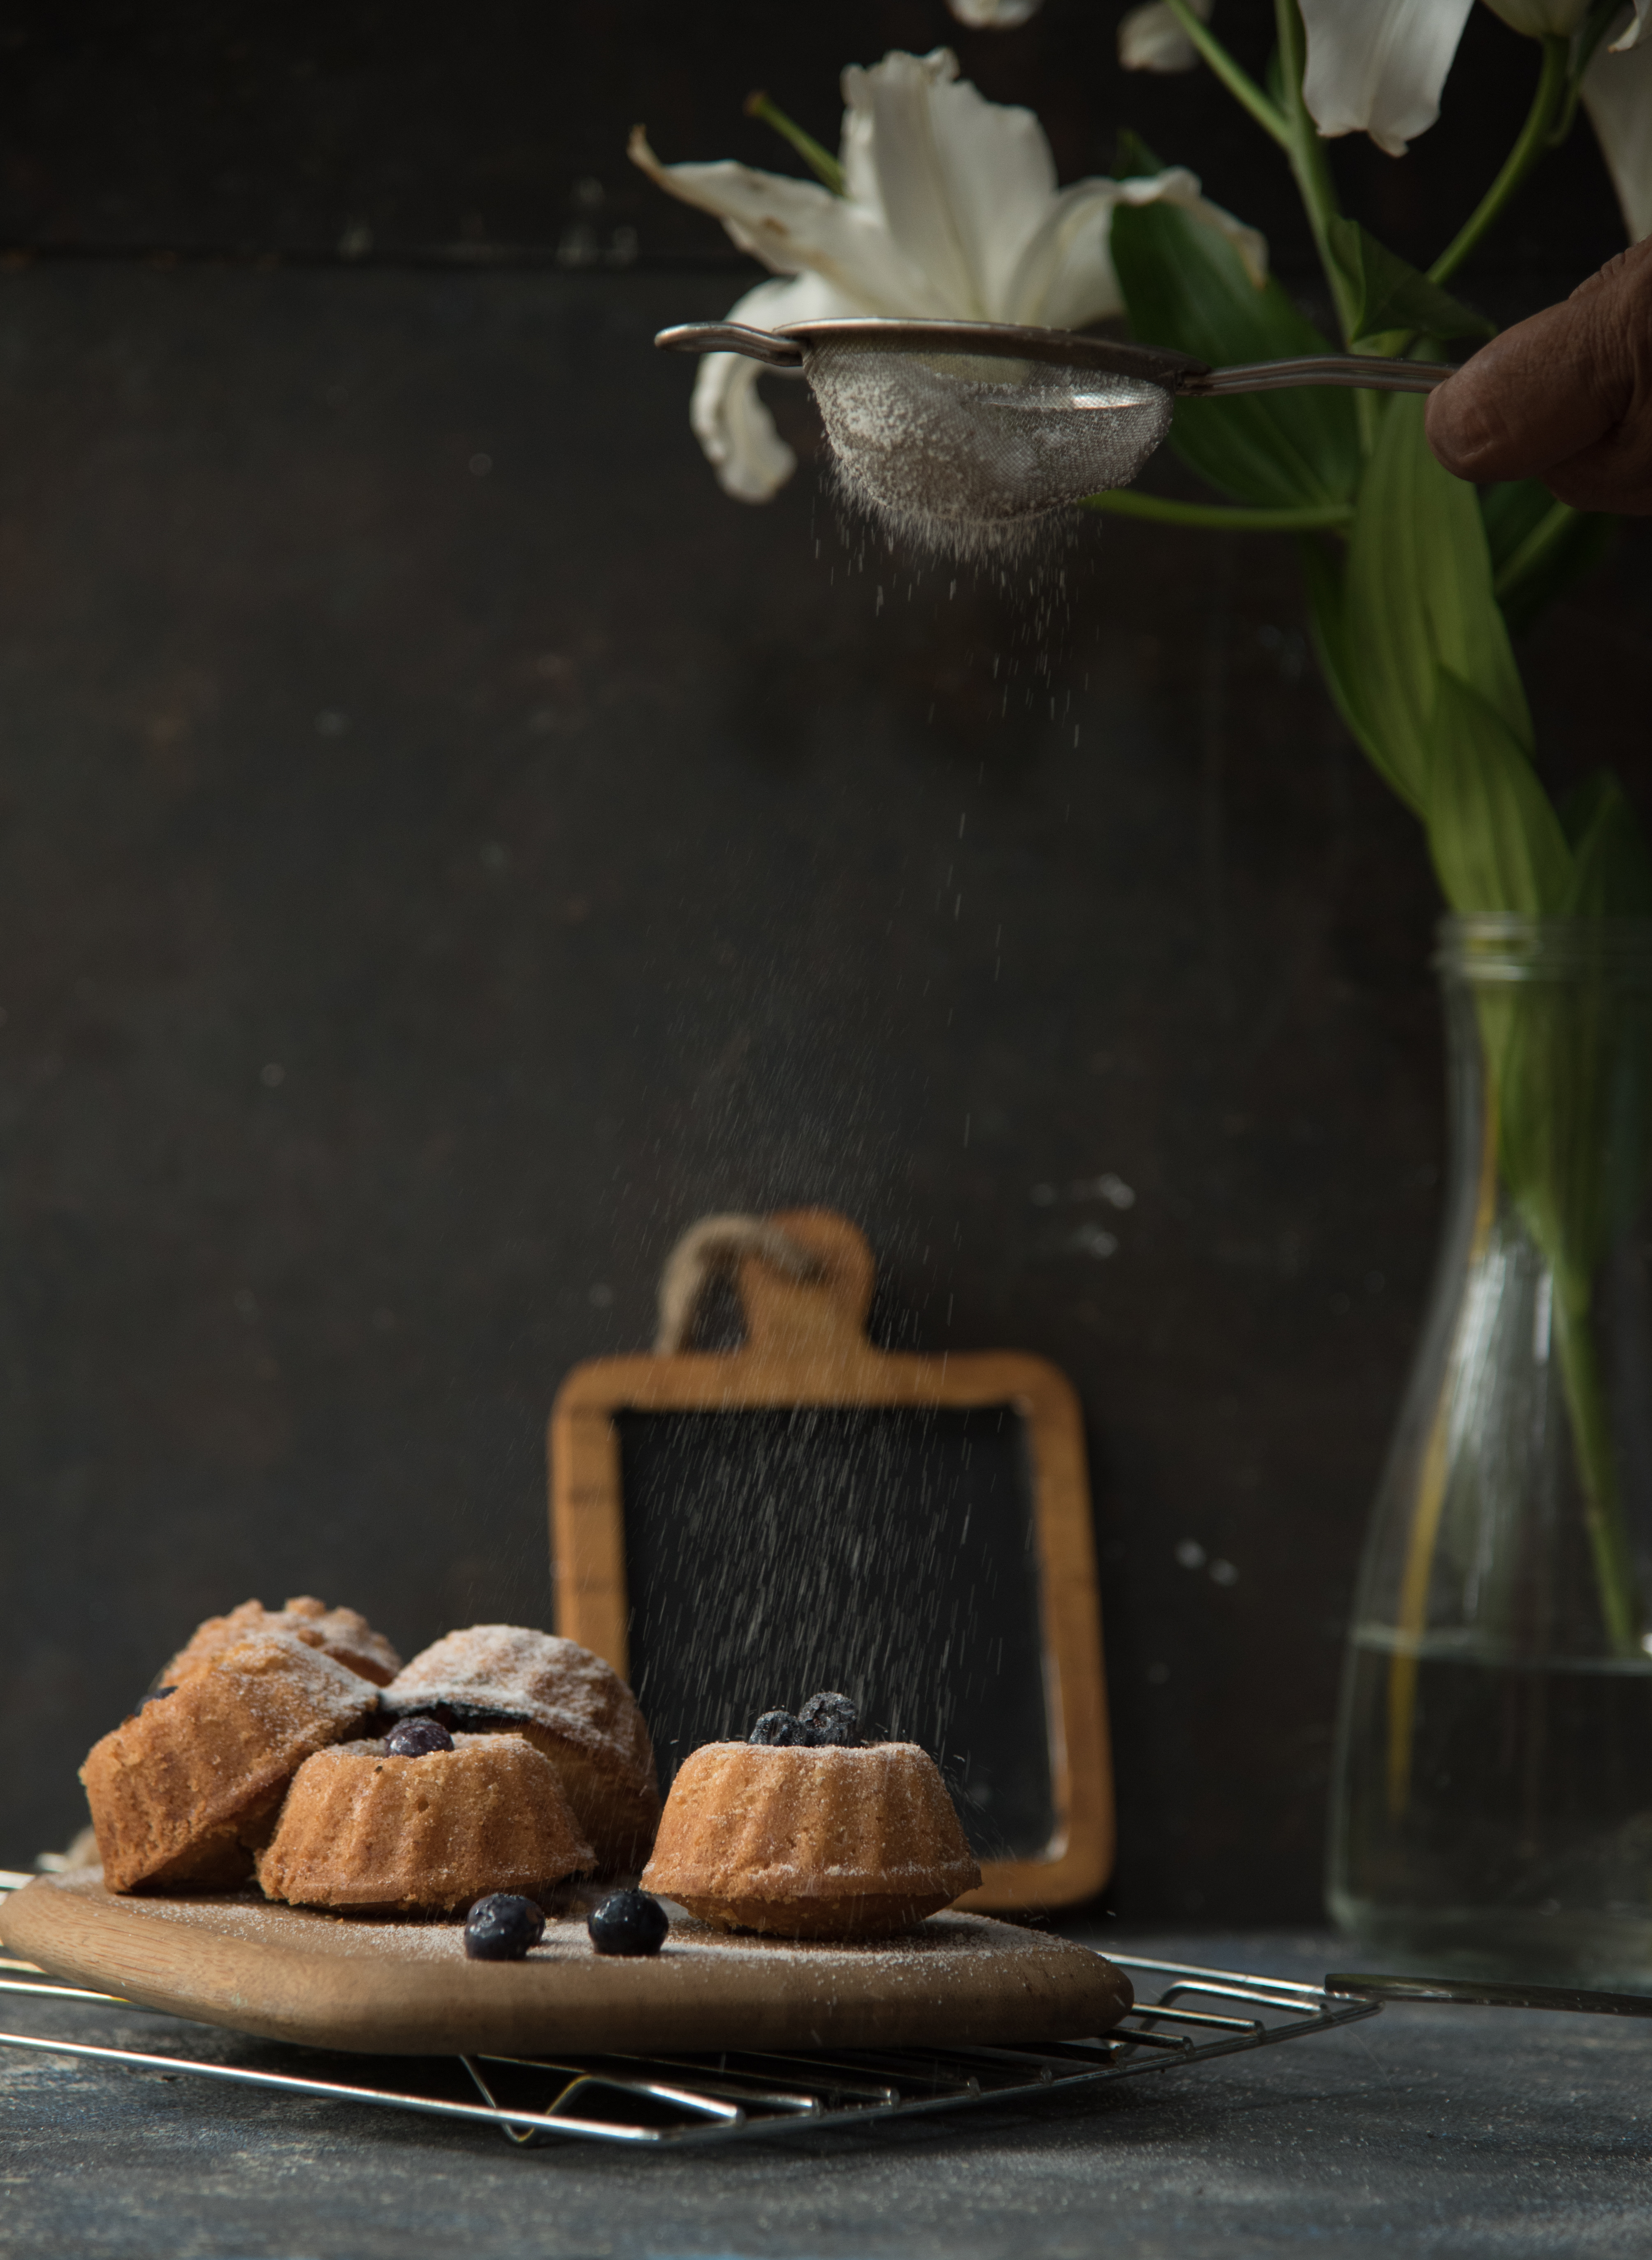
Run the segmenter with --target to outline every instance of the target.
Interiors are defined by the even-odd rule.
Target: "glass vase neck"
[[[1606,981],[1615,986],[1652,986],[1652,917],[1572,917],[1499,912],[1444,916],[1438,923],[1433,965],[1443,978],[1477,985]]]

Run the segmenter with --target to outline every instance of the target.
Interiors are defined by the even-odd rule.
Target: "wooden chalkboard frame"
[[[1116,1833],[1098,1597],[1081,1413],[1075,1391],[1060,1370],[1039,1357],[1009,1351],[927,1355],[879,1351],[864,1334],[876,1276],[872,1250],[857,1227],[832,1211],[787,1211],[769,1219],[816,1258],[818,1275],[806,1282],[785,1277],[754,1255],[740,1261],[737,1277],[747,1338],[738,1351],[610,1356],[576,1366],[559,1388],[547,1427],[555,1626],[626,1674],[628,1610],[620,1451],[616,1416],[625,1412],[719,1412],[788,1407],[955,1409],[1012,1405],[1025,1423],[1039,1579],[1045,1702],[1055,1827],[1041,1856],[983,1863],[983,1885],[959,1904],[980,1911],[1069,1905],[1098,1892],[1110,1875]]]

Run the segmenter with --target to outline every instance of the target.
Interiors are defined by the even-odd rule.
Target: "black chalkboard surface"
[[[1012,1405],[964,1409],[850,1409],[812,1406],[721,1412],[621,1412],[617,1417],[624,1498],[631,1680],[652,1726],[663,1785],[701,1741],[742,1737],[760,1712],[832,1687],[856,1700],[867,1734],[918,1741],[939,1760],[978,1857],[1036,1857],[1055,1829],[1044,1690],[1038,1565],[1025,1423]]]
[[[983,1868],[983,1885],[962,1904],[984,1909],[1068,1904],[1097,1892],[1112,1867],[1112,1804],[1093,1544],[1079,1407],[1065,1377],[1042,1360],[1009,1350],[928,1357],[875,1349],[863,1332],[875,1275],[870,1248],[852,1223],[826,1211],[800,1211],[766,1219],[710,1219],[695,1232],[736,1225],[762,1234],[765,1251],[741,1254],[735,1278],[746,1337],[733,1351],[683,1349],[670,1329],[659,1353],[600,1359],[575,1369],[558,1391],[548,1434],[557,1629],[603,1655],[635,1688],[654,1738],[664,1786],[700,1742],[743,1736],[758,1714],[830,1688],[854,1698],[868,1733],[916,1741],[940,1763]]]

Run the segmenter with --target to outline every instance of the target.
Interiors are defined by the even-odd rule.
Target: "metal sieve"
[[[848,491],[898,533],[943,551],[967,552],[1012,545],[1029,523],[1098,491],[1130,484],[1169,432],[1175,400],[1316,384],[1426,392],[1454,373],[1448,366],[1357,355],[1304,357],[1215,369],[1176,352],[1055,330],[985,323],[864,318],[808,322],[770,332],[730,323],[680,325],[660,332],[654,343],[668,351],[733,351],[805,378],[819,406],[837,467]]]

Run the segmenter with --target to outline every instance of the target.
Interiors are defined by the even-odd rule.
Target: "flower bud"
[[[1498,16],[1517,32],[1530,37],[1556,36],[1570,37],[1578,30],[1590,11],[1590,0],[1485,0]]]
[[[1160,0],[1148,0],[1148,4],[1134,9],[1120,21],[1117,33],[1119,65],[1125,69],[1170,73],[1193,69],[1198,61],[1198,53],[1172,11]],[[1203,20],[1210,19],[1214,0],[1192,0],[1193,11]]]
[[[1041,4],[1041,0],[948,0],[948,10],[959,22],[972,29],[1007,30],[1016,28],[1031,18]]]

